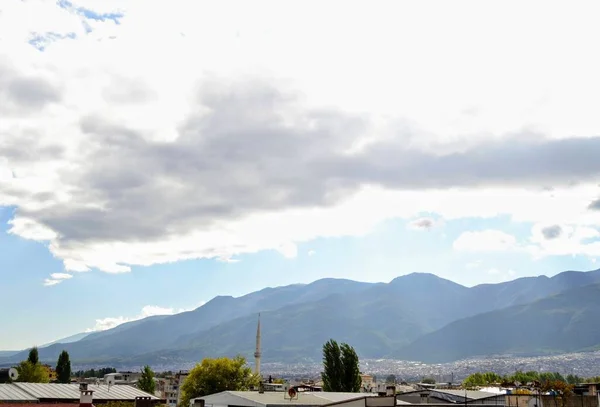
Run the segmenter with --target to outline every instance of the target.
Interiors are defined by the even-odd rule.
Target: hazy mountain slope
[[[55,360],[63,349],[69,352],[72,360],[98,361],[130,356],[171,347],[180,336],[207,329],[244,315],[251,315],[303,301],[312,301],[334,293],[350,294],[377,285],[373,284],[340,279],[324,279],[305,285],[299,284],[274,288],[268,288],[237,298],[229,296],[218,296],[195,310],[169,316],[157,316],[127,323],[112,329],[92,334],[78,342],[67,344],[58,344],[39,349],[40,360]],[[11,356],[9,360],[20,360],[27,357],[27,350]]]
[[[580,287],[600,282],[600,269],[588,272],[568,271],[560,273],[552,277],[543,276],[522,278],[498,284],[484,284],[473,287],[469,290],[468,301],[476,307],[477,312],[473,314],[500,309],[514,305],[529,303],[533,301],[577,287]]]
[[[84,332],[86,333],[81,333],[73,335],[53,341],[49,343],[42,345],[38,347],[41,348],[61,343],[63,344],[76,342],[83,339],[89,335],[91,334],[88,332]]]
[[[500,310],[477,315],[454,322],[435,332],[423,336],[392,355],[399,358],[439,363],[481,355],[500,354],[516,354],[527,355],[549,353],[561,353],[591,349],[600,346],[600,326],[597,321],[600,310],[600,283],[583,287],[580,287],[527,304],[514,306]]]
[[[291,360],[301,360],[307,358],[319,358],[322,344],[331,338],[351,343],[362,357],[379,357],[423,334],[442,325],[462,308],[461,304],[456,304],[450,301],[465,292],[468,288],[430,274],[415,274],[398,277],[389,284],[374,286],[355,295],[332,295],[318,301],[297,304],[261,314],[263,357],[264,361]],[[178,348],[132,359],[137,362],[147,359],[157,362],[168,360],[198,360],[205,356],[234,355],[240,353],[250,358],[254,350],[257,319],[255,315],[237,319],[191,336],[182,337],[178,341]],[[435,294],[430,297],[422,294],[424,290]]]
[[[206,355],[244,352],[251,354],[253,348],[257,313],[262,311],[265,322],[263,330],[263,343],[274,340],[264,358],[291,357],[317,353],[325,338],[343,338],[352,344],[365,356],[379,357],[394,351],[423,335],[437,330],[454,321],[519,304],[525,304],[568,289],[600,281],[600,269],[592,272],[565,272],[551,278],[546,277],[524,278],[500,284],[485,284],[469,288],[427,273],[415,273],[399,277],[387,284],[362,283],[349,280],[323,279],[306,285],[300,284],[260,290],[241,297],[219,296],[195,310],[171,316],[158,316],[123,324],[113,329],[92,334],[75,343],[55,345],[40,349],[41,360],[54,361],[62,349],[68,350],[72,360],[94,362],[146,357],[177,358],[192,354],[194,361],[201,352]],[[18,361],[27,357],[26,351],[1,361]]]

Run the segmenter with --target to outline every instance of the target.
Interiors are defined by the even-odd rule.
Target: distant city
[[[476,372],[494,371],[499,374],[507,374],[519,371],[559,372],[563,374],[574,374],[584,377],[590,377],[600,375],[600,351],[592,352],[572,353],[553,356],[523,357],[507,356],[476,358],[441,364],[429,364],[417,362],[386,359],[361,359],[360,363],[361,371],[382,378],[392,373],[400,381],[414,382],[426,377],[434,378],[438,383],[461,381],[469,375]],[[302,363],[262,363],[262,371],[264,375],[270,375],[292,379],[312,379],[319,378],[323,366],[321,360]],[[158,372],[188,370],[194,367],[196,363],[175,364],[153,365],[153,369]],[[118,366],[120,370],[129,371],[139,371],[142,366],[122,364]],[[74,366],[74,370],[86,370],[100,367],[96,365],[84,364]]]

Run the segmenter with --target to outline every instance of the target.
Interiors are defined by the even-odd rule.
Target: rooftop
[[[19,401],[31,401],[33,402],[47,400],[70,400],[74,401],[80,399],[79,384],[34,383],[19,383],[5,384],[0,385],[0,402]],[[156,396],[149,394],[131,386],[125,385],[115,385],[111,386],[103,385],[89,385],[88,390],[93,391],[93,400],[98,402],[105,401],[129,400],[133,401],[137,397],[149,397],[153,400],[159,400]]]
[[[0,384],[0,402],[24,402],[28,401],[37,402],[37,398],[30,395],[19,388],[11,384]]]
[[[479,391],[455,389],[435,389],[430,391],[433,393],[440,393],[455,396],[462,397],[464,398],[466,393],[466,399],[476,400],[488,398],[500,395],[499,393],[495,393],[484,391]]]
[[[219,393],[200,398],[208,405],[212,404],[221,405],[246,405],[241,403],[245,400],[247,405],[260,405],[264,406],[273,405],[319,406],[347,400],[358,399],[368,396],[377,396],[377,394],[361,393],[316,392],[299,392],[296,399],[290,400],[285,392],[267,392],[261,393],[250,391],[226,391]]]

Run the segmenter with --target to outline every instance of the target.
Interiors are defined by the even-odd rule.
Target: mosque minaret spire
[[[261,372],[260,368],[261,358],[261,329],[260,318],[260,314],[259,312],[258,319],[257,329],[256,340],[256,347],[254,355],[255,359],[255,374],[260,377]]]

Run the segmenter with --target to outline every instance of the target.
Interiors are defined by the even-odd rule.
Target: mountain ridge
[[[439,330],[423,336],[391,356],[402,358],[409,358],[414,355],[426,355],[418,360],[425,362],[442,363],[455,360],[492,354],[509,354],[523,356],[552,353],[566,353],[597,349],[600,344],[600,329],[595,322],[600,311],[600,282],[589,285],[575,288],[537,300],[527,304],[518,305],[465,318],[451,323]],[[503,322],[509,322],[514,329],[501,329],[509,324]]]
[[[217,296],[194,310],[172,315],[150,317],[120,325],[110,330],[93,333],[74,343],[56,344],[40,349],[40,359],[48,361],[55,360],[61,350],[66,349],[74,361],[163,360],[170,358],[174,360],[193,359],[209,356],[241,354],[250,357],[254,349],[253,337],[255,333],[257,313],[261,313],[263,320],[263,354],[265,359],[282,360],[318,358],[321,344],[331,337],[351,343],[362,357],[382,357],[399,352],[419,339],[440,330],[456,321],[482,314],[532,302],[574,288],[600,282],[600,269],[587,272],[569,271],[552,276],[525,277],[497,284],[483,284],[467,287],[429,273],[410,273],[394,278],[388,283],[373,283],[327,278],[308,283],[266,288],[237,297],[229,296]],[[17,361],[26,358],[26,350],[0,359],[0,362]]]

